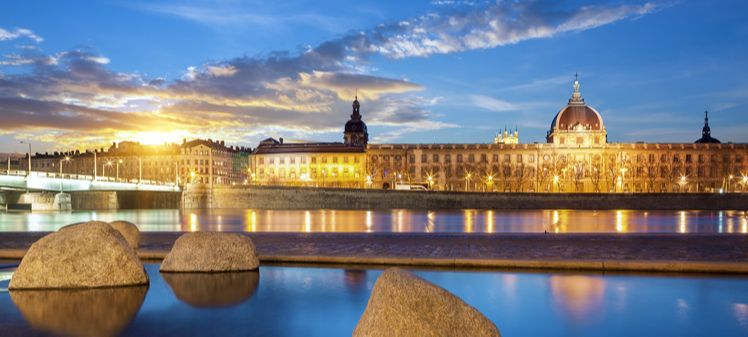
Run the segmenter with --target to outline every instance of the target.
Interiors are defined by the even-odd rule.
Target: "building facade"
[[[112,144],[107,150],[103,148],[94,150],[46,153],[36,153],[31,159],[32,171],[47,172],[51,175],[55,174],[87,176],[113,181],[136,182],[176,183],[182,185],[187,183],[229,185],[247,183],[249,175],[249,155],[252,151],[248,148],[228,147],[222,141],[202,140],[191,140],[180,144],[148,145],[127,141]],[[26,170],[21,164],[17,169]]]
[[[360,104],[356,98],[352,105],[353,110],[349,121],[345,124],[343,142],[319,142],[315,143],[285,142],[282,137],[278,140],[269,138],[261,142],[252,154],[251,158],[252,172],[250,177],[252,184],[269,185],[278,185],[332,187],[363,188],[372,184],[371,178],[367,180],[366,165],[366,146],[368,142],[368,131],[360,113]]]
[[[252,167],[260,184],[332,186],[321,182],[320,172],[325,169],[327,182],[332,182],[329,175],[336,167],[338,175],[346,164],[351,164],[346,180],[335,180],[334,186],[376,188],[389,188],[398,182],[426,184],[433,190],[518,192],[603,192],[626,193],[657,192],[739,192],[748,189],[748,144],[721,143],[712,136],[706,115],[701,137],[695,143],[607,143],[607,131],[601,113],[587,104],[581,94],[579,80],[574,79],[571,99],[552,119],[545,143],[520,144],[517,130],[497,135],[493,143],[463,144],[368,144],[368,134],[360,113],[360,103],[356,100],[353,104],[353,114],[344,129],[344,143],[308,143],[286,144],[271,139],[261,144],[253,154]],[[322,157],[327,157],[327,166],[320,166]],[[340,151],[346,151],[348,162],[343,162],[345,156]]]

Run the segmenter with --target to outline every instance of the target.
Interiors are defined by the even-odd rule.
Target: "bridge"
[[[149,191],[172,192],[180,192],[180,187],[174,183],[160,182],[147,180],[129,179],[116,179],[111,177],[71,174],[60,174],[49,172],[38,172],[32,171],[30,175],[25,171],[16,171],[10,170],[0,175],[0,189],[13,190],[61,192],[100,191]]]

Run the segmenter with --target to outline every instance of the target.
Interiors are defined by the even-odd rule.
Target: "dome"
[[[571,104],[571,103],[562,109],[554,118],[551,124],[551,130],[578,130],[576,129],[595,131],[600,131],[604,130],[604,125],[600,114],[595,109],[584,104]]]
[[[367,127],[365,123],[361,120],[357,120],[351,119],[345,125],[344,132],[348,133],[349,132],[367,132]]]
[[[580,85],[578,79],[575,79],[573,86],[573,92],[572,96],[569,100],[568,105],[559,111],[554,118],[550,127],[550,132],[557,130],[592,131],[603,131],[605,130],[601,114],[596,110],[586,104],[579,90]]]
[[[708,111],[705,111],[704,128],[703,126],[702,132],[702,136],[701,138],[696,140],[695,143],[699,144],[702,143],[722,143],[717,139],[712,137],[711,134],[711,130],[708,121]]]

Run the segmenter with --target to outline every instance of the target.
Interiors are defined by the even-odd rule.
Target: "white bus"
[[[396,183],[395,186],[395,190],[400,190],[419,191],[428,191],[428,184],[426,183]]]

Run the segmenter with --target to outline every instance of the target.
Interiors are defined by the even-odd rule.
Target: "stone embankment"
[[[255,186],[215,187],[212,191],[204,186],[188,186],[184,190],[182,197],[182,207],[188,209],[198,208],[207,209],[244,209],[248,208],[269,209],[475,209],[639,209],[662,210],[748,210],[748,193],[737,194],[693,193],[600,194],[586,193],[505,193],[401,191],[370,189],[347,189]]]
[[[285,263],[394,265],[438,268],[505,268],[610,271],[732,273],[748,274],[748,236],[741,235],[663,234],[504,234],[416,233],[249,233],[261,263]],[[184,233],[141,233],[139,255],[141,259],[163,259],[171,249],[176,239]],[[0,239],[0,259],[20,259],[32,243],[47,233],[34,232],[5,232]]]

